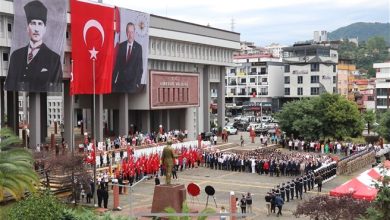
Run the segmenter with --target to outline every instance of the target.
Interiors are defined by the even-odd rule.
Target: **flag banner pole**
[[[93,74],[93,143],[96,147],[97,143],[96,138],[96,130],[95,132],[96,124],[96,102],[95,97],[96,93],[95,89],[95,60],[97,59],[92,59],[93,61],[93,70],[92,68]],[[94,158],[93,165],[93,174],[95,190],[94,193],[94,206],[97,207],[96,199],[97,197],[97,190],[96,171],[96,158]]]

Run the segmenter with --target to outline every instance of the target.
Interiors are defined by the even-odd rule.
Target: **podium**
[[[185,184],[176,184],[168,185],[164,184],[162,185],[156,185],[154,190],[152,208],[151,212],[154,213],[163,213],[165,208],[170,207],[174,208],[175,209],[177,213],[181,213],[182,209],[183,202],[186,200],[186,189],[184,185]]]

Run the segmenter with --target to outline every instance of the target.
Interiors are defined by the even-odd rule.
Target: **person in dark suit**
[[[27,29],[30,40],[27,46],[18,49],[13,52],[11,56],[8,74],[5,84],[5,89],[13,91],[44,92],[51,91],[60,91],[61,89],[62,70],[61,65],[60,56],[49,48],[43,43],[43,37],[46,32],[47,8],[39,1],[31,1],[24,6],[24,8],[27,20]]]
[[[112,92],[121,93],[135,93],[143,89],[143,87],[141,84],[141,80],[143,72],[142,46],[134,40],[135,31],[135,27],[133,23],[129,22],[126,27],[127,40],[119,44],[119,48],[116,59],[113,76],[112,83]]]

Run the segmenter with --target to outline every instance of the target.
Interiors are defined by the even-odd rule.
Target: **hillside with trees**
[[[370,38],[365,42],[360,42],[358,46],[354,43],[347,40],[344,40],[339,46],[339,50],[338,50],[340,58],[345,58],[352,59],[357,68],[360,72],[367,73],[368,77],[375,77],[375,70],[373,67],[373,63],[379,63],[384,62],[390,59],[388,48],[386,45],[385,39],[383,37],[375,36]]]
[[[330,40],[337,40],[349,38],[358,38],[359,42],[364,42],[368,41],[368,39],[374,36],[383,37],[388,46],[389,44],[390,46],[390,23],[381,23],[377,22],[373,23],[365,22],[357,22],[344,27],[338,28],[338,29],[334,31],[329,33],[328,36]]]

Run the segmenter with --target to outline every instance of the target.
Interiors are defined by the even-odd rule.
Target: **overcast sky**
[[[240,0],[236,1],[228,0],[122,0],[103,0],[103,3],[114,5],[148,13],[203,25],[209,25],[216,28],[227,30],[231,30],[232,18],[234,21],[234,31],[241,34],[241,41],[247,41],[254,42],[259,46],[265,46],[273,43],[277,43],[285,45],[290,45],[297,41],[310,40],[313,36],[313,31],[318,30],[324,30],[331,31],[355,22],[389,22],[389,17],[390,9],[389,0]]]

